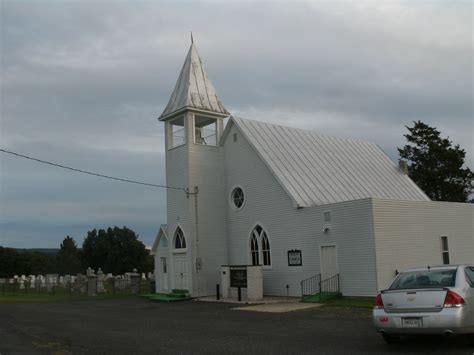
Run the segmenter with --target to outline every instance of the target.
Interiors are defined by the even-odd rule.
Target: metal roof
[[[231,117],[224,139],[232,124],[236,125],[293,200],[297,207],[305,207],[373,197],[380,198],[406,200],[430,200],[426,195],[409,177],[399,170],[398,166],[375,144],[367,142],[336,138],[315,133],[315,132],[239,118]]]
[[[158,119],[165,120],[174,114],[185,109],[195,109],[218,114],[225,116],[230,115],[217,96],[215,89],[205,70],[201,59],[193,42],[189,50],[178,79],[169,101],[165,109]]]

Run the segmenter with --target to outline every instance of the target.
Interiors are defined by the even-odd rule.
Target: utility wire
[[[176,187],[149,183],[132,180],[115,177],[101,174],[83,170],[67,166],[62,165],[39,159],[28,156],[4,149],[0,148],[1,152],[13,155],[19,157],[27,159],[41,163],[61,168],[72,171],[99,177],[125,182],[142,185],[159,188],[173,189],[177,190],[181,190],[187,193],[190,193],[184,188]]]

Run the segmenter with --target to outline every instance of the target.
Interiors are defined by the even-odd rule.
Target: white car
[[[400,335],[413,334],[441,334],[446,335],[459,334],[466,335],[474,344],[474,265],[446,265],[435,267],[430,267],[408,270],[398,274],[387,289],[380,292],[376,297],[373,309],[373,322],[377,331],[381,333],[385,341],[389,343],[397,341]]]

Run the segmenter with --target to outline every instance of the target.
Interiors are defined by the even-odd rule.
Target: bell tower
[[[169,243],[168,272],[169,282],[174,289],[186,289],[194,296],[210,295],[215,293],[215,285],[220,282],[220,266],[227,263],[226,220],[226,206],[223,158],[222,149],[219,144],[223,131],[224,119],[230,115],[217,96],[214,86],[209,79],[195,45],[192,42],[168,104],[159,118],[165,125],[166,163],[166,178],[168,186],[179,187],[187,190],[167,189],[167,231]]]

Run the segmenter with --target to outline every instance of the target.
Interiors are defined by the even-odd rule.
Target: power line
[[[57,167],[72,171],[90,175],[109,179],[119,181],[141,185],[159,188],[173,189],[177,190],[181,190],[187,193],[189,192],[184,188],[155,184],[144,182],[127,179],[120,178],[101,174],[79,169],[59,164],[39,159],[4,149],[0,148],[1,152],[9,154],[48,165]]]

